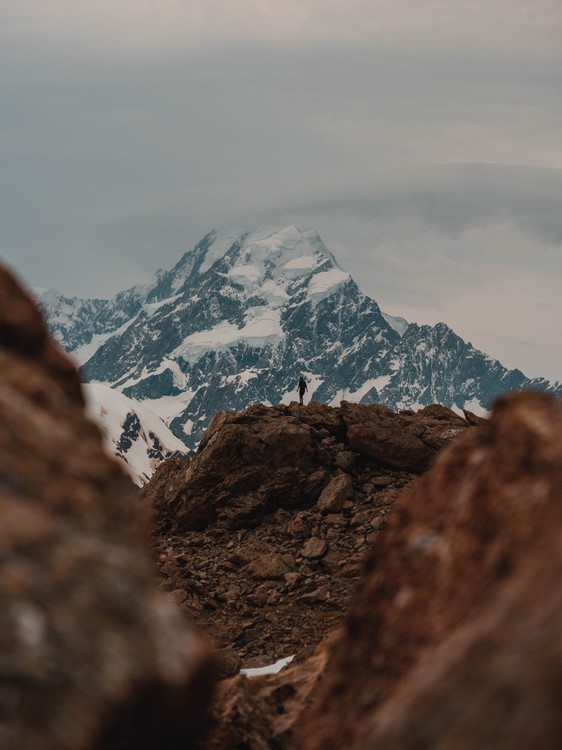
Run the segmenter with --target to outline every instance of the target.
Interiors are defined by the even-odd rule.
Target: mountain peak
[[[147,288],[127,290],[102,303],[81,300],[51,305],[48,314],[57,339],[84,362],[83,373],[88,380],[109,384],[131,398],[142,400],[168,424],[176,436],[194,448],[209,420],[217,411],[241,411],[251,403],[278,404],[293,401],[299,372],[308,380],[308,398],[336,406],[340,400],[381,403],[396,409],[413,409],[432,403],[474,411],[487,409],[497,394],[527,386],[556,391],[549,383],[529,381],[466,344],[444,323],[422,326],[382,314],[377,302],[364,294],[336,260],[315,230],[292,225],[241,232],[210,232],[169,271],[160,272]]]

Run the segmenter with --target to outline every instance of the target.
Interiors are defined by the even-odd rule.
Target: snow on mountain
[[[407,320],[401,317],[392,316],[383,312],[383,316],[389,325],[401,335],[404,334],[409,324]]]
[[[209,419],[219,410],[241,410],[255,401],[270,404],[295,400],[297,380],[301,374],[308,380],[310,398],[327,403],[339,403],[339,399],[384,403],[395,409],[417,408],[435,402],[460,410],[468,404],[484,412],[499,393],[528,386],[562,394],[562,385],[527,379],[519,370],[509,370],[455,335],[446,325],[422,326],[382,313],[376,301],[366,296],[328,250],[315,230],[292,226],[281,230],[267,229],[236,235],[210,232],[169,271],[158,271],[150,283],[120,293],[110,300],[69,299],[50,291],[39,296],[56,339],[82,363],[85,380],[106,384],[141,402],[167,422],[174,434],[190,447],[195,447]]]
[[[161,461],[174,455],[187,455],[188,451],[183,443],[173,434],[160,417],[142,405],[106,385],[100,384],[84,384],[88,416],[98,424],[104,436],[107,451],[122,460],[124,468],[135,484],[142,487],[150,478],[155,468]]]

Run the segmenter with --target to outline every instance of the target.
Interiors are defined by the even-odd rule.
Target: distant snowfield
[[[479,401],[475,399],[473,399],[464,403],[463,408],[469,411],[478,416],[488,418],[490,413],[487,409],[485,409]],[[452,409],[461,416],[464,416],[462,409],[455,406],[453,406]]]
[[[92,383],[83,385],[86,401],[86,414],[90,419],[98,424],[104,437],[106,450],[110,456],[119,458],[126,472],[137,486],[142,486],[150,479],[156,467],[165,456],[177,452],[183,454],[188,453],[185,445],[173,434],[160,417],[143,404],[134,401],[115,389],[103,384]]]
[[[313,276],[309,284],[307,296],[311,301],[316,303],[329,296],[350,279],[350,275],[337,267],[328,271],[321,272]]]
[[[392,377],[388,375],[384,375],[366,381],[358,391],[348,391],[345,389],[339,390],[334,399],[330,402],[330,406],[339,406],[340,402],[343,400],[353,403],[360,403],[365,395],[374,388],[380,394],[383,389],[391,382]]]
[[[269,344],[273,344],[284,339],[284,334],[280,321],[280,311],[269,308],[251,308],[246,318],[246,324],[240,328],[231,323],[224,321],[211,329],[197,332],[185,338],[183,342],[171,352],[170,357],[180,357],[192,364],[196,362],[208,351],[225,351],[240,344],[252,347],[262,348]]]

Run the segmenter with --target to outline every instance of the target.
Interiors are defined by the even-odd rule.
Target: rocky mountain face
[[[213,684],[213,667],[210,651],[166,595],[157,589],[148,540],[149,519],[116,461],[106,457],[100,432],[85,416],[83,394],[76,369],[49,337],[39,311],[10,274],[0,268],[0,558],[0,747],[11,750],[79,750],[176,747],[178,734],[188,745],[196,732]]]
[[[300,373],[309,381],[307,398],[335,406],[343,399],[353,402],[385,404],[395,410],[416,409],[436,402],[459,410],[483,411],[498,394],[523,387],[562,393],[562,385],[527,379],[519,370],[509,370],[455,335],[446,325],[421,326],[384,315],[375,301],[363,294],[353,279],[342,269],[315,231],[290,227],[281,231],[267,230],[223,237],[212,231],[170,271],[159,271],[150,284],[123,292],[111,300],[68,299],[49,291],[39,296],[55,339],[83,364],[82,373],[87,380],[105,383],[142,402],[165,420],[177,437],[194,449],[213,415],[221,410],[240,411],[252,403],[277,404],[290,402],[293,398]]]

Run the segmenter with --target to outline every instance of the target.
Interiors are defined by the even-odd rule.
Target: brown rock
[[[160,747],[181,737],[188,742],[193,737],[211,690],[210,654],[187,625],[168,596],[158,591],[153,575],[147,536],[148,521],[130,484],[115,461],[106,458],[99,431],[84,416],[80,382],[72,363],[50,340],[37,308],[6,270],[0,269],[0,543],[2,555],[0,570],[0,745],[11,750],[82,750],[99,748]]]
[[[216,656],[220,675],[226,677],[232,677],[239,673],[242,666],[242,662],[236,651],[231,646],[216,650]]]
[[[335,459],[336,465],[341,469],[345,471],[349,471],[353,465],[355,459],[354,454],[350,451],[347,450],[338,452]]]
[[[311,537],[304,546],[302,550],[302,555],[307,559],[315,559],[320,558],[328,551],[328,544],[325,540],[318,537]]]
[[[464,416],[469,425],[480,426],[484,425],[487,421],[485,418],[478,416],[472,412],[467,410],[463,409]]]
[[[275,553],[270,553],[249,563],[245,571],[253,578],[259,579],[276,580],[283,580],[285,575],[291,571],[290,567],[284,559],[279,555]]]
[[[562,719],[559,702],[562,686],[562,593],[559,585],[562,568],[562,403],[537,393],[522,393],[498,400],[488,423],[470,432],[443,452],[430,472],[411,486],[397,503],[386,530],[371,553],[349,613],[345,630],[313,708],[301,717],[301,730],[294,747],[300,750],[407,750],[418,748],[520,750],[531,747],[554,750],[560,746]]]
[[[426,407],[416,413],[404,414],[396,414],[386,407],[379,405],[372,405],[365,411],[358,409],[358,405],[342,403],[345,421],[348,425],[348,437],[351,447],[359,453],[393,468],[416,472],[421,472],[428,469],[432,461],[445,444],[467,428],[467,422],[450,410],[438,405]]]
[[[295,723],[323,676],[334,636],[332,635],[305,658],[299,659],[278,673],[250,678],[242,675],[220,683],[209,717],[209,731],[203,742],[195,744],[195,750],[231,750],[235,748],[245,748],[249,750],[266,750],[271,747],[284,748],[290,746]]]
[[[359,576],[367,543],[374,540],[370,518],[391,511],[398,490],[410,482],[414,473],[388,467],[352,450],[346,433],[350,424],[377,425],[397,415],[382,407],[347,404],[337,408],[316,404],[267,407],[256,404],[240,414],[217,414],[193,459],[164,463],[140,494],[156,511],[154,542],[158,569],[170,590],[183,589],[189,594],[182,606],[193,613],[197,622],[220,647],[232,646],[244,660],[261,652],[274,662],[277,656],[297,653],[305,646],[317,643],[340,622],[350,594]],[[467,429],[467,423],[447,410],[438,409],[401,418],[409,431],[437,453],[437,436],[445,444],[452,429]],[[350,490],[339,513],[320,511],[317,501],[336,473]],[[329,585],[330,598],[324,602],[306,600],[301,596]],[[318,539],[315,553],[321,557],[302,557],[303,547],[312,536]],[[392,489],[377,493],[376,478],[383,476]],[[345,469],[353,470],[353,483],[346,476]],[[368,495],[359,488],[364,485],[372,488]],[[350,518],[361,525],[350,529]],[[345,453],[352,459],[337,461]],[[335,508],[342,500],[335,497]]]
[[[353,495],[353,484],[351,478],[346,474],[342,473],[334,477],[323,490],[317,503],[317,507],[321,510],[328,512],[337,512],[341,510],[346,499]]]

